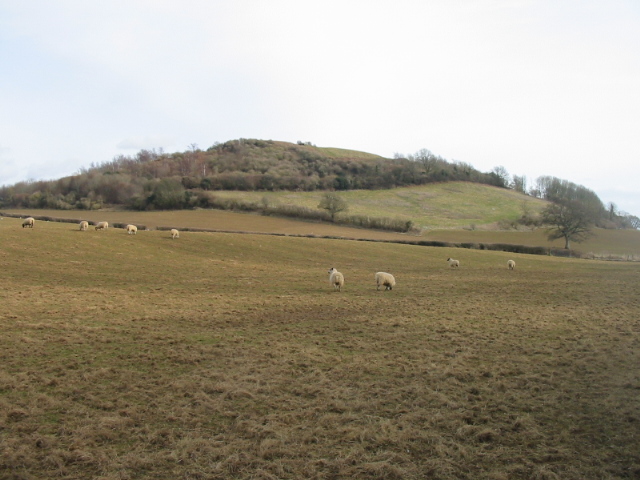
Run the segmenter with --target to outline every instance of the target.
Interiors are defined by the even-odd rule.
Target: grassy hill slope
[[[548,203],[543,200],[528,196],[512,190],[475,183],[465,182],[448,182],[412,187],[407,187],[384,190],[352,190],[337,193],[350,205],[347,214],[396,218],[413,221],[418,228],[463,228],[471,225],[482,226],[505,220],[510,221],[517,219],[523,214],[524,204],[533,213],[539,212]],[[260,203],[265,199],[271,203],[297,205],[316,209],[324,192],[289,192],[285,191],[267,192],[216,191],[215,195],[224,198],[230,198],[249,202]]]
[[[384,158],[379,155],[355,150],[330,147],[318,147],[312,146],[307,148],[311,151],[315,151],[327,157],[337,158],[352,159],[358,158],[365,159],[380,159]],[[288,146],[287,142],[276,142],[286,147]]]
[[[21,229],[19,219],[0,220],[0,261],[3,283],[0,293],[0,470],[6,478],[146,478],[415,479],[429,477],[443,479],[632,478],[640,471],[638,434],[640,373],[638,264],[574,260],[493,252],[326,239],[184,232],[178,241],[161,231],[142,231],[131,237],[120,229],[81,232],[70,224],[39,222],[34,229]],[[376,291],[372,274],[380,269],[394,273],[398,283],[391,292]],[[334,265],[347,277],[344,292],[333,292],[326,273]],[[445,260],[449,255],[462,260],[460,270],[448,269]],[[516,271],[506,270],[506,259],[516,259]]]

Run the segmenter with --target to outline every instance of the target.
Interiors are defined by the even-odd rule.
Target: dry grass
[[[638,264],[586,261],[352,241],[185,232],[173,242],[167,232],[140,232],[134,237],[120,230],[78,232],[68,224],[38,222],[33,230],[20,228],[19,220],[6,218],[0,222],[0,269],[3,281],[0,316],[0,478],[13,479],[216,479],[373,478],[504,479],[616,479],[640,477],[640,293]],[[391,271],[399,282],[392,292],[375,291],[374,271]],[[343,293],[333,292],[325,272],[334,265],[347,277]],[[449,255],[461,260],[460,270],[450,270],[445,261]],[[506,260],[513,256],[517,270],[507,271]]]
[[[572,242],[571,248],[586,255],[590,254],[596,258],[620,260],[631,260],[636,261],[640,260],[640,230],[620,230],[594,229],[594,235],[581,243]],[[541,246],[552,247],[560,249],[564,247],[564,239],[548,242],[546,229],[541,228],[533,231],[488,231],[442,230],[429,232],[422,237],[426,239],[448,242],[502,243],[518,245]]]
[[[27,211],[34,215],[42,215],[57,218],[70,218],[87,219],[95,222],[103,220],[113,223],[131,223],[143,225],[150,229],[169,226],[179,228],[198,228],[223,231],[261,233],[273,233],[295,235],[339,236],[347,238],[365,238],[377,240],[404,240],[417,237],[405,234],[340,226],[328,223],[305,221],[284,218],[265,216],[254,213],[237,213],[228,211],[199,209],[195,210],[182,210],[141,212],[121,210],[80,211],[76,210],[68,211],[37,209],[5,209],[5,212],[25,215]]]
[[[544,229],[529,231],[514,231],[447,229],[425,231],[421,236],[406,234],[340,226],[327,223],[313,222],[217,210],[190,210],[139,212],[118,210],[105,210],[88,212],[78,211],[5,209],[4,211],[25,216],[29,215],[84,219],[95,222],[105,220],[111,223],[133,224],[144,225],[151,230],[160,227],[197,228],[237,232],[272,233],[290,235],[308,235],[391,241],[438,241],[458,243],[494,243],[550,247],[562,249],[565,241],[561,239],[549,242]],[[640,230],[608,230],[596,229],[594,236],[582,243],[572,243],[573,248],[583,254],[596,258],[605,259],[638,261],[640,257]]]

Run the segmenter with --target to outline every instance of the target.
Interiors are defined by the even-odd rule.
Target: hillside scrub
[[[52,181],[23,182],[0,188],[0,206],[65,209],[70,208],[90,209],[102,204],[128,204],[136,209],[188,208],[197,204],[203,192],[215,190],[266,191],[318,191],[362,189],[382,189],[446,181],[468,181],[500,186],[507,186],[493,173],[481,173],[469,165],[458,162],[449,162],[439,157],[435,158],[435,168],[425,169],[423,164],[410,158],[389,159],[370,154],[348,150],[320,148],[311,145],[247,139],[241,139],[214,145],[205,151],[196,149],[170,154],[154,151],[141,150],[135,157],[122,156],[81,171],[76,175]]]

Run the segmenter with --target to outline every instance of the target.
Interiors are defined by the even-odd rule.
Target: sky
[[[219,142],[241,138],[309,142],[318,146],[359,150],[388,157],[426,149],[450,161],[460,161],[486,172],[500,165],[513,175],[525,176],[530,188],[542,174],[557,177],[594,190],[605,204],[612,201],[620,210],[640,217],[640,9],[636,0],[184,0],[0,0],[0,186],[22,181],[61,178],[121,155],[134,155],[142,149],[185,151],[195,144],[203,150]]]

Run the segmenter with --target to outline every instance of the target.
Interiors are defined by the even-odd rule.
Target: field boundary
[[[210,229],[191,227],[180,227],[179,231],[206,233],[223,233],[280,236],[306,238],[315,238],[401,244],[434,247],[459,248],[480,250],[499,251],[524,254],[553,256],[560,257],[594,259],[594,255],[585,255],[578,251],[552,247],[530,246],[514,244],[471,242],[450,242],[430,240],[373,239],[349,237],[334,235],[298,234],[271,232],[258,232],[243,230]],[[79,223],[82,219],[62,218],[45,215],[34,215],[0,212],[0,215],[12,218],[25,218],[30,216],[37,220],[65,223]],[[177,227],[173,226],[156,226],[154,230],[167,231]],[[127,228],[125,223],[114,222],[110,225],[115,228]],[[152,230],[141,224],[134,224],[140,230]],[[599,258],[609,260],[625,260],[622,258]],[[90,225],[94,225],[98,222],[87,220]]]
[[[497,243],[493,244],[473,242],[448,242],[432,240],[406,240],[374,239],[360,238],[331,235],[303,234],[294,234],[271,232],[259,232],[232,230],[209,229],[189,227],[182,227],[180,231],[188,231],[206,233],[225,233],[280,236],[329,239],[358,241],[380,243],[390,243],[434,247],[461,248],[483,250],[503,251],[515,253],[521,253],[537,255],[547,255],[569,257],[575,257],[581,254],[574,250],[567,250],[549,247],[535,247],[522,245],[506,244]],[[177,227],[167,226],[157,226],[156,230],[167,231]]]

